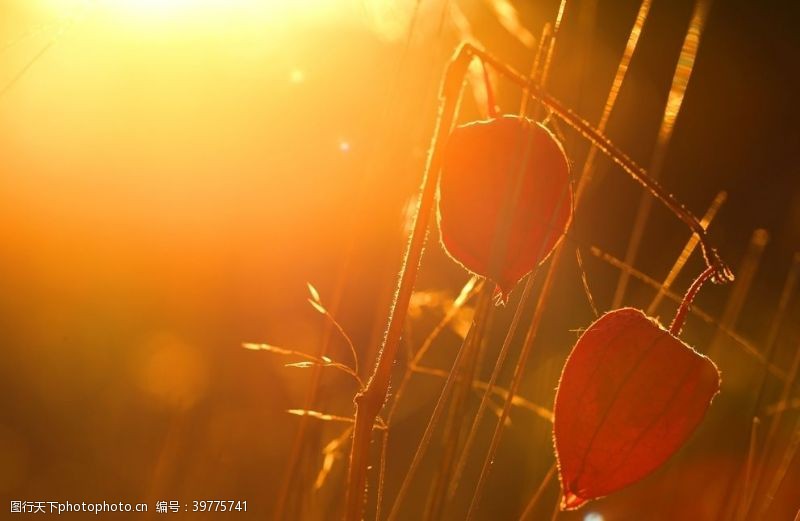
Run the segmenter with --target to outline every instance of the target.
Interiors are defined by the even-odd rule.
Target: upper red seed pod
[[[445,146],[439,189],[438,218],[443,245],[449,255],[470,271],[490,279],[497,284],[500,298],[504,302],[517,282],[548,256],[566,231],[572,215],[572,200],[568,161],[561,145],[547,128],[529,119],[506,115],[498,118],[465,124],[454,129]]]
[[[719,373],[713,362],[684,343],[672,333],[680,329],[684,317],[680,313],[669,332],[638,309],[624,308],[609,312],[593,323],[578,340],[563,369],[556,396],[554,411],[554,439],[563,493],[561,508],[567,510],[578,508],[590,500],[607,495],[641,479],[661,465],[680,448],[700,423],[720,385]]]

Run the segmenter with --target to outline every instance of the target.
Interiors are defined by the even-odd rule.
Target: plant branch
[[[675,336],[679,336],[691,305],[695,297],[706,280],[713,275],[714,267],[709,267],[694,280],[680,304],[675,316],[669,328],[669,332]]]
[[[422,181],[421,192],[413,227],[406,252],[396,294],[389,316],[389,322],[383,344],[378,356],[377,364],[364,390],[356,395],[354,401],[356,406],[354,431],[349,464],[345,511],[345,521],[360,521],[363,515],[371,439],[374,421],[384,404],[390,383],[392,369],[399,346],[401,335],[425,242],[429,222],[433,207],[444,142],[454,120],[467,67],[473,56],[462,47],[458,51],[447,67],[440,93],[440,111],[428,161]]]
[[[656,181],[648,175],[647,171],[630,158],[601,132],[589,123],[562,104],[529,79],[490,54],[470,43],[464,43],[459,53],[475,55],[514,83],[523,88],[527,95],[543,104],[562,120],[586,138],[600,151],[620,166],[634,179],[641,184],[694,232],[699,238],[707,265],[715,268],[712,281],[720,283],[733,281],[733,274],[720,257],[717,251],[708,239],[706,231],[698,219]]]

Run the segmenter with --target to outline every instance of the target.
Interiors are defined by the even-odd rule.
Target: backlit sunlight
[[[799,87],[800,14],[762,2],[541,0],[0,0],[0,507],[18,513],[126,512],[120,519],[214,511],[217,520],[432,521],[800,520],[800,262]]]

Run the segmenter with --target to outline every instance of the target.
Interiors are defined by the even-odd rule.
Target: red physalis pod
[[[669,331],[637,309],[624,308],[609,312],[597,320],[581,335],[563,369],[555,399],[554,414],[554,439],[563,493],[561,508],[565,510],[578,508],[590,500],[607,495],[639,480],[660,466],[680,448],[700,423],[720,385],[719,372],[712,361],[692,349],[673,334],[680,330],[684,314],[680,312]],[[680,309],[685,311],[689,298]]]
[[[466,124],[454,129],[445,145],[439,189],[438,218],[443,246],[451,257],[470,271],[496,282],[500,299],[504,301],[518,281],[547,257],[565,233],[571,218],[572,202],[568,160],[560,143],[547,128],[529,119],[509,115]]]

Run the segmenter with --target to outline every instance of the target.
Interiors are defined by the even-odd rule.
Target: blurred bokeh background
[[[285,411],[305,406],[313,371],[286,367],[293,359],[241,349],[250,340],[316,353],[329,330],[325,318],[308,306],[306,281],[312,282],[358,348],[365,377],[380,342],[435,118],[440,74],[465,32],[522,72],[530,70],[542,26],[556,18],[558,1],[441,0],[147,0],[0,0],[0,498],[8,500],[129,501],[247,499],[249,518],[269,518],[279,501],[296,432],[304,420]],[[660,179],[694,213],[702,215],[721,190],[728,196],[708,230],[734,269],[748,258],[754,274],[737,311],[729,311],[733,286],[707,286],[696,303],[717,320],[733,312],[731,327],[757,354],[702,320],[690,317],[683,338],[712,356],[723,371],[724,386],[703,426],[681,452],[651,478],[559,520],[723,519],[726,499],[741,477],[768,338],[800,238],[800,102],[800,7],[790,2],[717,1],[712,5]],[[598,118],[640,3],[633,0],[567,0],[547,90],[591,122]],[[606,132],[642,165],[649,161],[694,2],[656,0]],[[620,270],[592,253],[593,246],[622,259],[642,188],[603,158],[568,238],[568,249],[581,248],[589,287],[601,312],[610,308]],[[553,461],[548,423],[526,411],[515,410],[493,469],[480,517],[515,520]],[[521,394],[549,408],[558,374],[578,331],[593,320],[573,254],[563,263]],[[342,425],[306,420],[305,443],[283,507],[286,519],[336,519],[343,499],[344,461],[339,458],[322,488],[313,490],[323,445],[343,432]],[[434,377],[418,376],[399,414],[389,453],[385,494],[393,498],[442,382]],[[661,282],[690,236],[686,228],[661,206],[654,206],[634,268]],[[417,288],[452,300],[469,276],[443,254],[433,230]],[[800,341],[800,299],[792,298],[774,340],[774,365],[788,372]],[[324,373],[312,408],[344,416],[352,414],[353,383],[337,374]],[[800,505],[800,460],[794,460],[768,512],[768,519],[792,520]],[[461,339],[453,330],[444,333],[428,365],[447,369]],[[443,312],[433,304],[416,318],[409,343],[419,343]],[[655,295],[653,288],[633,278],[623,302],[645,308]],[[498,78],[498,101],[504,112],[518,112],[520,90]],[[790,443],[797,405],[785,414],[774,445],[781,450]],[[423,472],[413,488],[406,519],[415,519],[427,490]],[[519,294],[497,312],[491,337],[499,342]],[[587,154],[588,142],[567,133],[566,151],[577,166]],[[703,266],[697,252],[673,286],[680,294]],[[784,381],[768,377],[759,412],[778,400]],[[482,108],[467,88],[459,120],[480,118]],[[549,516],[558,494],[552,482],[537,516]],[[349,361],[346,345],[333,336],[329,356]],[[448,513],[448,520],[463,517],[469,486]],[[482,445],[464,479],[473,484],[484,449]],[[666,299],[655,313],[668,322],[676,305]]]

